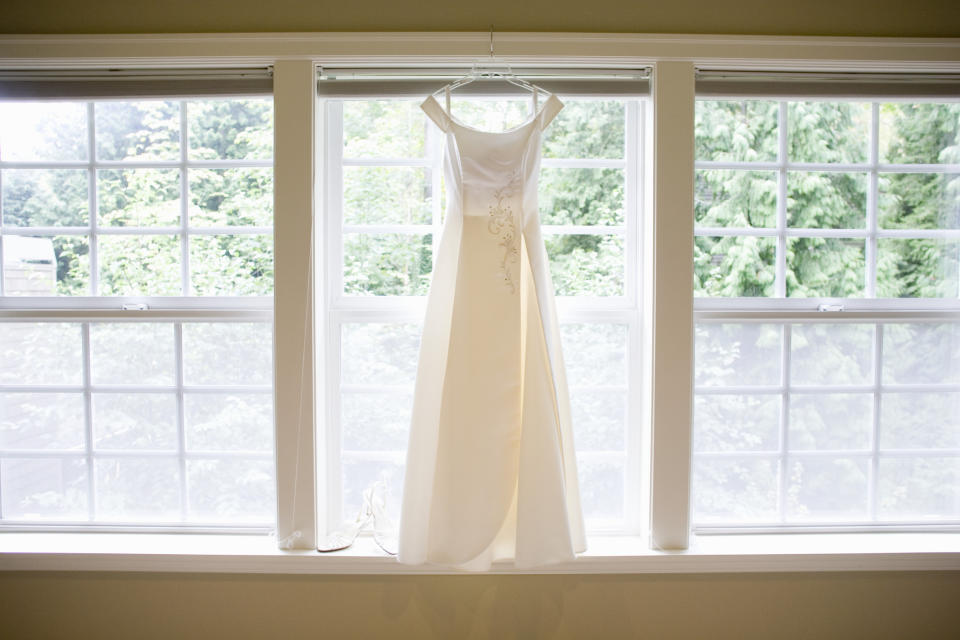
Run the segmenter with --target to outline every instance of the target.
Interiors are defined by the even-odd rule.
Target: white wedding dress
[[[552,94],[525,124],[501,133],[478,131],[455,120],[431,95],[421,107],[446,135],[444,166],[448,207],[427,303],[416,383],[400,525],[399,562],[411,564],[429,563],[477,571],[488,570],[492,561],[512,560],[518,569],[571,560],[585,549],[567,386],[551,281],[538,217],[537,190],[542,132],[564,105]]]

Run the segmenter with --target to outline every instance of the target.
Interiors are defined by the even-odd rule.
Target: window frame
[[[274,169],[274,158],[198,160],[190,158],[188,103],[204,100],[258,98],[271,101],[268,72],[257,70],[249,73],[257,79],[235,82],[236,72],[198,70],[122,72],[123,79],[105,77],[110,73],[101,69],[73,75],[68,71],[29,71],[0,78],[12,100],[61,100],[83,105],[87,159],[74,161],[14,160],[0,163],[4,169],[83,170],[87,190],[88,224],[68,227],[3,226],[0,220],[0,236],[79,235],[88,238],[91,256],[86,295],[3,296],[2,268],[0,268],[0,331],[8,323],[70,323],[80,328],[81,381],[70,385],[0,385],[0,392],[71,393],[82,397],[85,444],[81,449],[59,452],[10,449],[5,458],[42,459],[77,458],[86,466],[87,519],[13,520],[0,522],[0,532],[228,533],[265,535],[273,530],[273,523],[198,521],[189,519],[187,460],[196,459],[228,460],[237,458],[275,461],[273,452],[188,451],[185,442],[187,397],[213,392],[267,395],[273,400],[272,369],[270,385],[194,385],[184,380],[184,325],[252,323],[268,325],[272,344],[273,296],[223,296],[194,294],[190,282],[190,238],[220,235],[271,235],[272,226],[199,226],[190,224],[189,171],[212,169]],[[94,519],[95,460],[119,460],[131,456],[175,461],[178,469],[179,519],[161,522],[131,518]],[[171,384],[125,385],[95,383],[91,375],[91,330],[96,324],[158,324],[170,327],[173,367]],[[103,160],[96,158],[96,103],[148,101],[177,102],[178,155],[174,158],[162,160]],[[179,295],[98,295],[97,242],[102,237],[150,237],[175,236],[179,259]],[[163,394],[175,398],[176,445],[172,449],[154,450],[94,449],[92,427],[94,394]],[[179,172],[178,207],[179,222],[176,226],[134,227],[100,225],[98,218],[98,173],[104,170],[170,169]]]
[[[654,100],[650,172],[645,236],[653,248],[644,254],[648,284],[643,304],[653,322],[644,327],[648,424],[659,464],[652,471],[651,512],[654,524],[651,539],[625,539],[623,552],[599,550],[606,570],[585,558],[556,572],[733,571],[779,570],[960,569],[960,545],[953,536],[843,538],[841,542],[810,546],[787,557],[768,544],[788,537],[746,536],[740,543],[710,554],[696,535],[689,546],[688,503],[690,408],[692,401],[692,294],[680,281],[692,282],[693,136],[694,68],[711,68],[872,71],[959,73],[960,41],[876,38],[725,36],[685,36],[650,34],[511,34],[498,41],[498,54],[550,63],[653,65]],[[232,546],[225,551],[192,541],[178,554],[166,556],[143,552],[143,538],[114,553],[103,548],[85,556],[77,539],[9,540],[10,553],[0,554],[0,567],[27,569],[51,568],[157,570],[166,558],[187,570],[360,573],[388,573],[396,570],[392,560],[361,550],[342,559],[310,553],[316,543],[314,401],[311,392],[324,373],[316,364],[312,309],[326,295],[323,284],[309,279],[314,253],[312,214],[314,193],[321,197],[324,189],[314,175],[314,149],[323,145],[314,123],[316,64],[329,61],[430,63],[438,59],[469,63],[488,52],[488,32],[450,34],[358,33],[332,34],[251,34],[171,36],[133,39],[121,36],[0,36],[0,63],[14,67],[96,65],[111,67],[172,60],[181,65],[259,61],[274,65],[275,131],[275,358],[278,506],[278,538],[286,551],[262,550],[253,558]],[[883,548],[862,546],[864,540],[879,544]],[[665,554],[648,548],[678,549]]]

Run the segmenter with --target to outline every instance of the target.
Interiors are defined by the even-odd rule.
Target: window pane
[[[725,522],[750,523],[775,521],[777,517],[777,460],[762,458],[742,458],[738,459],[695,457],[693,467],[693,520],[698,523]]]
[[[273,154],[273,109],[272,98],[241,98],[192,100],[186,103],[189,147],[188,152],[190,158],[207,160],[218,159],[246,160],[271,158]]]
[[[430,224],[432,215],[431,208],[431,187],[430,170],[420,167],[392,167],[348,166],[343,168],[343,218],[345,224]]]
[[[735,236],[717,237],[696,236],[694,240],[694,295],[700,297],[768,297],[773,295],[775,282],[776,239],[763,237],[739,237]]]
[[[960,449],[960,393],[912,393],[884,393],[881,399],[880,432],[880,445],[882,449]]]
[[[174,458],[125,458],[95,460],[97,519],[127,522],[149,521],[156,522],[167,522],[180,521],[180,482],[178,461]]]
[[[878,174],[878,220],[880,228],[895,229],[960,229],[960,174],[905,173],[903,174]]]
[[[582,509],[586,526],[592,528],[612,528],[617,526],[624,516],[625,466],[622,456],[607,457],[609,456],[595,457],[588,454],[577,455],[578,479]]]
[[[773,161],[777,160],[778,116],[778,103],[774,101],[750,100],[697,100],[695,126],[696,156],[697,160],[728,161]]]
[[[178,160],[180,152],[180,102],[157,100],[145,100],[135,102],[117,101],[99,102],[95,104],[96,147],[98,160]]]
[[[903,457],[881,459],[879,465],[878,513],[882,518],[890,520],[932,520],[960,518],[960,456],[915,458]]]
[[[345,295],[376,296],[424,296],[428,292],[432,266],[432,235],[394,234],[365,234],[352,233],[344,235],[344,291]]]
[[[544,168],[540,174],[538,186],[538,199],[541,222],[547,225],[624,225],[624,171],[620,169]]]
[[[26,102],[0,102],[0,158],[4,161],[82,161],[88,159],[87,138],[87,111],[85,102]]]
[[[895,324],[883,324],[883,383],[888,384],[960,383],[960,323],[935,324],[931,323]]]
[[[874,325],[836,324],[818,324],[792,325],[790,382],[795,385],[868,385],[874,382],[873,353]]]
[[[960,104],[954,103],[941,104],[931,103],[888,103],[880,105],[880,162],[893,163],[960,163],[960,149],[958,145],[960,130]]]
[[[383,458],[372,459],[354,455],[344,456],[342,468],[343,504],[342,517],[345,522],[354,522],[363,502],[363,492],[372,486],[376,481],[382,481],[385,486],[385,513],[395,526],[399,524],[405,466],[402,452],[397,452],[393,455]]]
[[[560,328],[568,382],[571,387],[582,386],[625,385],[627,380],[627,352],[628,326],[621,324],[562,324]]]
[[[563,235],[546,235],[545,244],[550,264],[551,275],[556,296],[624,296],[625,261],[624,254],[624,238],[619,235]]]
[[[42,236],[20,236],[6,235],[1,238],[3,245],[3,261],[4,295],[11,296],[77,296],[89,295],[90,279],[90,262],[88,237],[80,235]]]
[[[696,395],[694,402],[694,450],[699,452],[748,451],[776,451],[779,444],[780,395],[711,395]]]
[[[81,336],[80,325],[71,323],[14,323],[2,322],[0,326],[0,384],[21,385],[78,385],[82,384]]]
[[[762,171],[698,170],[695,174],[695,224],[700,227],[746,228],[755,227],[771,228],[776,226],[777,176],[776,172]]]
[[[271,385],[273,380],[272,353],[273,344],[272,325],[268,323],[183,323],[183,350],[184,382],[188,385]]]
[[[273,224],[273,173],[271,169],[259,168],[235,168],[231,169],[190,169],[189,174],[190,203],[189,222],[192,227],[256,226],[269,226]]]
[[[543,158],[589,159],[593,158],[612,159],[624,157],[625,142],[625,102],[618,100],[581,100],[564,98],[564,107],[546,130],[543,145]]]
[[[857,238],[788,238],[787,243],[786,266],[786,288],[788,297],[833,297],[844,298],[863,297],[865,289],[865,240]]]
[[[274,523],[275,516],[274,466],[272,460],[246,459],[189,459],[186,465],[189,507],[187,517],[189,521],[240,523]]]
[[[790,395],[789,422],[789,446],[791,450],[867,450],[871,444],[874,395],[870,394],[795,394]]]
[[[952,240],[879,238],[877,242],[877,297],[904,298],[958,298],[958,273],[960,269],[960,242]]]
[[[780,385],[781,326],[772,324],[724,324],[702,323],[695,326],[695,385],[707,386],[756,385]]]
[[[274,448],[274,435],[273,402],[270,394],[184,393],[184,411],[186,446],[188,451],[249,451],[272,452]]]
[[[87,466],[82,458],[66,457],[54,459],[7,458],[0,460],[0,484],[2,488],[2,511],[4,520],[88,520]]]
[[[175,384],[174,335],[172,323],[90,323],[91,360],[91,376],[94,384],[121,385],[125,384],[146,385],[171,385]]]
[[[835,229],[864,229],[866,225],[867,174],[831,172],[790,172],[788,176],[787,221],[788,226],[796,228]]]
[[[177,404],[175,395],[171,393],[139,393],[135,394],[99,393],[93,395],[93,418],[94,446],[99,450],[175,450],[177,446]]]
[[[194,294],[200,296],[264,296],[273,294],[273,239],[271,235],[245,234],[241,235],[194,235],[189,238],[190,254],[191,288]]]
[[[0,449],[33,449],[74,450],[83,448],[85,441],[85,412],[83,395],[79,393],[5,393],[0,393]]]
[[[172,296],[181,295],[181,273],[180,269],[181,251],[179,237],[170,235],[152,235],[148,236],[101,236],[98,245],[100,269],[99,283],[101,296]]]
[[[790,463],[787,509],[788,518],[795,521],[822,520],[861,520],[867,517],[867,472],[868,464],[866,460],[845,458],[833,459],[813,458],[794,460]]]
[[[3,225],[15,227],[84,226],[89,225],[88,174],[87,170],[67,169],[7,169],[0,172],[2,179],[2,193]]]
[[[411,158],[424,156],[426,118],[419,106],[419,101],[395,100],[372,100],[358,101],[348,100],[343,102],[343,136],[344,142],[343,157],[348,158]]]
[[[105,226],[135,227],[178,226],[180,219],[180,171],[173,169],[135,169],[131,170],[101,170],[97,172],[98,198],[98,223]]]
[[[621,391],[598,391],[587,388],[579,388],[571,391],[570,396],[575,447],[577,451],[624,451],[626,444],[626,393]]]
[[[413,386],[418,358],[421,329],[417,324],[357,323],[343,325],[341,329],[341,378],[343,384],[405,385]]]
[[[527,122],[531,116],[533,106],[532,99],[496,99],[475,98],[467,100],[457,99],[452,100],[451,113],[457,121],[470,127],[484,131],[499,132],[514,128]]]
[[[867,103],[841,102],[791,102],[788,106],[788,158],[792,162],[847,163],[866,162],[871,114],[871,106]]]
[[[406,450],[412,411],[412,393],[343,393],[341,397],[342,425],[342,449],[357,451],[363,450],[400,451]]]

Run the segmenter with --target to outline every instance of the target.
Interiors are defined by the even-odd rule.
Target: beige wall
[[[960,2],[953,0],[526,0],[366,0],[357,3],[338,0],[96,0],[90,3],[76,0],[3,0],[0,33],[246,32],[255,31],[288,31],[487,30],[492,23],[499,31],[540,31],[813,35],[910,36],[960,36]]]
[[[0,615],[4,638],[94,638],[98,639],[274,638],[279,639],[373,637],[396,638],[518,638],[584,638],[595,640],[635,637],[657,640],[674,638],[791,640],[795,638],[896,639],[956,638],[960,623],[960,576],[955,573],[901,573],[615,576],[525,576],[367,577],[194,575],[184,574],[0,574]]]
[[[118,638],[338,638],[342,637],[441,638],[615,638],[619,637],[672,638],[955,638],[960,625],[960,573],[745,574],[741,575],[372,577],[69,573],[0,573],[0,636],[11,639],[41,637]],[[845,35],[960,36],[960,2],[954,0],[812,0],[663,0],[627,3],[622,0],[486,0],[482,2],[371,0],[350,3],[328,0],[101,0],[83,3],[72,0],[4,0],[0,33],[66,33],[370,30],[485,30],[491,22],[500,30]]]

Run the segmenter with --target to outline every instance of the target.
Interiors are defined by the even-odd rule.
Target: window
[[[353,519],[359,508],[363,490],[379,478],[388,488],[388,513],[398,518],[422,315],[446,205],[442,171],[443,135],[423,114],[416,99],[379,94],[373,86],[369,95],[326,97],[323,102],[325,128],[324,279],[327,289],[325,387],[317,392],[325,400],[326,450],[321,511],[329,528]],[[539,185],[539,207],[558,305],[571,394],[582,498],[588,529],[593,532],[637,532],[641,520],[640,395],[639,226],[642,131],[646,105],[634,87],[634,96],[577,96],[576,90],[561,93],[565,107],[546,131]],[[532,108],[529,97],[489,94],[454,96],[452,112],[465,123],[484,130],[505,130],[524,122]],[[439,80],[426,93],[443,85]]]
[[[693,524],[699,531],[752,528],[912,527],[960,523],[960,326],[957,320],[960,240],[960,104],[939,99],[820,99],[803,96],[775,99],[753,96],[716,99],[708,94],[696,102],[695,288],[697,305],[694,425]]]
[[[98,84],[81,83],[94,97],[70,98],[77,85],[58,85],[68,95],[49,100],[11,99],[17,85],[7,84],[0,103],[0,445],[0,526],[7,528],[77,527],[270,530],[275,522],[272,374],[272,102],[270,97],[221,95],[173,96],[99,94]]]

